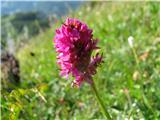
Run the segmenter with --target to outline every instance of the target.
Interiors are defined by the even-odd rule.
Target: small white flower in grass
[[[146,120],[144,118],[140,118],[140,120]]]
[[[134,39],[131,35],[128,39],[128,42],[131,48],[133,48],[134,40]]]
[[[14,110],[13,106],[11,109],[10,107],[10,111],[13,112]]]

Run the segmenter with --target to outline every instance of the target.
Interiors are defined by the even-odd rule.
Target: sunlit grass
[[[68,17],[75,17],[87,23],[94,31],[94,36],[100,39],[99,46],[101,46],[105,59],[105,61],[99,69],[97,74],[94,79],[98,87],[99,92],[104,102],[110,111],[114,119],[126,119],[124,118],[133,119],[139,119],[143,118],[148,119],[156,119],[160,118],[160,63],[160,12],[160,4],[158,3],[145,2],[129,3],[125,2],[121,3],[108,2],[104,2],[101,4],[93,5],[83,7],[78,11],[72,14]],[[37,98],[36,95],[32,95],[28,98],[31,102],[24,105],[19,114],[19,119],[72,119],[76,118],[77,120],[86,119],[104,119],[95,100],[92,95],[90,87],[86,84],[79,90],[71,88],[70,85],[72,78],[67,81],[59,76],[59,69],[57,64],[52,40],[54,35],[54,29],[62,23],[58,22],[52,29],[40,34],[39,36],[35,37],[27,44],[17,52],[17,56],[20,61],[21,75],[21,89],[29,89],[45,84],[47,88],[42,93],[47,102],[44,102],[41,98]],[[139,67],[137,67],[134,55],[128,43],[128,36],[134,36],[134,48],[139,60]],[[4,106],[3,115],[5,119],[7,115],[13,113],[5,107],[9,104],[14,104],[18,102],[10,100],[6,101],[4,98]],[[20,103],[24,103],[20,99]]]

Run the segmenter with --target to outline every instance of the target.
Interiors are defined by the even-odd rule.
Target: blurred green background
[[[59,76],[59,68],[56,62],[56,54],[53,45],[53,38],[55,34],[55,29],[60,27],[67,17],[76,18],[86,23],[93,31],[94,37],[100,40],[98,44],[101,48],[101,51],[104,55],[104,62],[98,69],[98,73],[93,77],[101,97],[114,120],[160,120],[160,2],[84,2],[75,9],[70,9],[67,13],[57,16],[47,17],[50,21],[42,20],[37,18],[32,21],[25,23],[26,28],[18,22],[16,26],[16,20],[26,21],[34,16],[33,11],[31,14],[21,13],[22,15],[15,17],[15,15],[5,16],[2,17],[2,24],[6,22],[13,27],[6,27],[8,28],[6,37],[1,36],[1,43],[2,55],[7,53],[6,51],[11,52],[17,60],[19,65],[18,76],[20,81],[16,82],[14,79],[7,77],[11,74],[5,71],[8,70],[6,61],[9,59],[2,60],[1,65],[1,120],[49,120],[89,120],[96,119],[100,120],[105,119],[101,113],[94,95],[89,85],[85,83],[80,89],[71,88],[71,82],[74,78],[71,78],[67,81]],[[133,48],[128,44],[128,39],[131,35],[134,39],[133,44]],[[10,45],[6,41],[11,41],[14,37],[15,42]],[[15,47],[13,53],[13,48],[9,48],[8,45]],[[2,29],[2,36],[4,29]],[[17,27],[18,24],[20,28]]]

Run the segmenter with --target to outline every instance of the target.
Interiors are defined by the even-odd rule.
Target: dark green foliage
[[[34,36],[38,34],[43,30],[47,30],[45,29],[49,28],[49,23],[48,18],[45,14],[38,12],[30,12],[24,13],[20,12],[9,16],[2,16],[2,30],[3,28],[1,39],[2,37],[1,44],[3,50],[7,48],[7,40],[10,38],[15,42],[18,47],[20,41],[26,41],[24,42],[28,41],[29,38]],[[26,39],[24,34],[27,34],[27,38]],[[26,28],[28,33],[24,33],[26,32],[25,30]],[[18,40],[19,38],[20,40],[19,42]]]
[[[16,13],[11,21],[12,25],[13,25],[17,32],[22,32],[24,26],[28,26],[29,28],[30,35],[34,35],[38,33],[40,31],[37,31],[41,28],[43,28],[43,29],[47,27],[49,27],[49,25],[48,20],[46,15],[41,13],[35,12],[30,12],[28,13]]]

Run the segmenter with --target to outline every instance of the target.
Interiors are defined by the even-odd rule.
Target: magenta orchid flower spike
[[[61,28],[56,30],[56,34],[54,40],[55,44],[56,52],[58,52],[58,57],[57,55],[58,62],[56,62],[60,65],[61,69],[61,76],[66,76],[67,79],[70,72],[74,78],[75,76],[75,79],[72,84],[72,85],[76,86],[75,85],[79,87],[82,83],[84,81],[89,82],[87,83],[92,83],[92,74],[93,76],[96,72],[96,69],[98,65],[102,62],[102,56],[97,53],[97,54],[95,57],[91,58],[92,51],[98,48],[97,45],[97,39],[93,39],[93,37],[92,30],[88,28],[88,26],[84,23],[83,23],[76,19],[68,18],[65,23],[61,26]]]
[[[76,19],[68,18],[65,22],[60,28],[56,30],[56,34],[54,38],[54,40],[56,51],[58,54],[57,58],[58,60],[57,62],[60,66],[61,70],[60,75],[65,77],[68,78],[68,75],[71,74],[75,79],[72,84],[73,86],[77,86],[78,87],[85,81],[91,84],[92,82],[92,76],[96,73],[96,69],[98,65],[102,62],[102,55],[98,55],[100,54],[98,52],[95,57],[91,57],[92,52],[96,49],[98,49],[97,44],[98,40],[93,38],[92,30],[88,28],[88,26],[80,21]]]
[[[84,23],[76,19],[68,18],[65,22],[61,27],[62,28],[57,29],[56,32],[54,39],[54,43],[56,51],[58,54],[57,58],[58,60],[57,62],[60,66],[61,70],[60,75],[66,77],[67,79],[70,73],[76,79],[72,82],[72,86],[75,86],[80,87],[83,82],[86,82],[90,84],[92,89],[93,90],[100,105],[103,113],[105,117],[111,120],[111,118],[102,101],[99,96],[93,80],[93,76],[94,74],[95,76],[97,67],[103,62],[102,57],[103,56],[98,53],[92,57],[92,52],[97,49],[98,49],[97,45],[98,39],[94,39],[93,37],[92,30],[88,28],[88,26]]]

